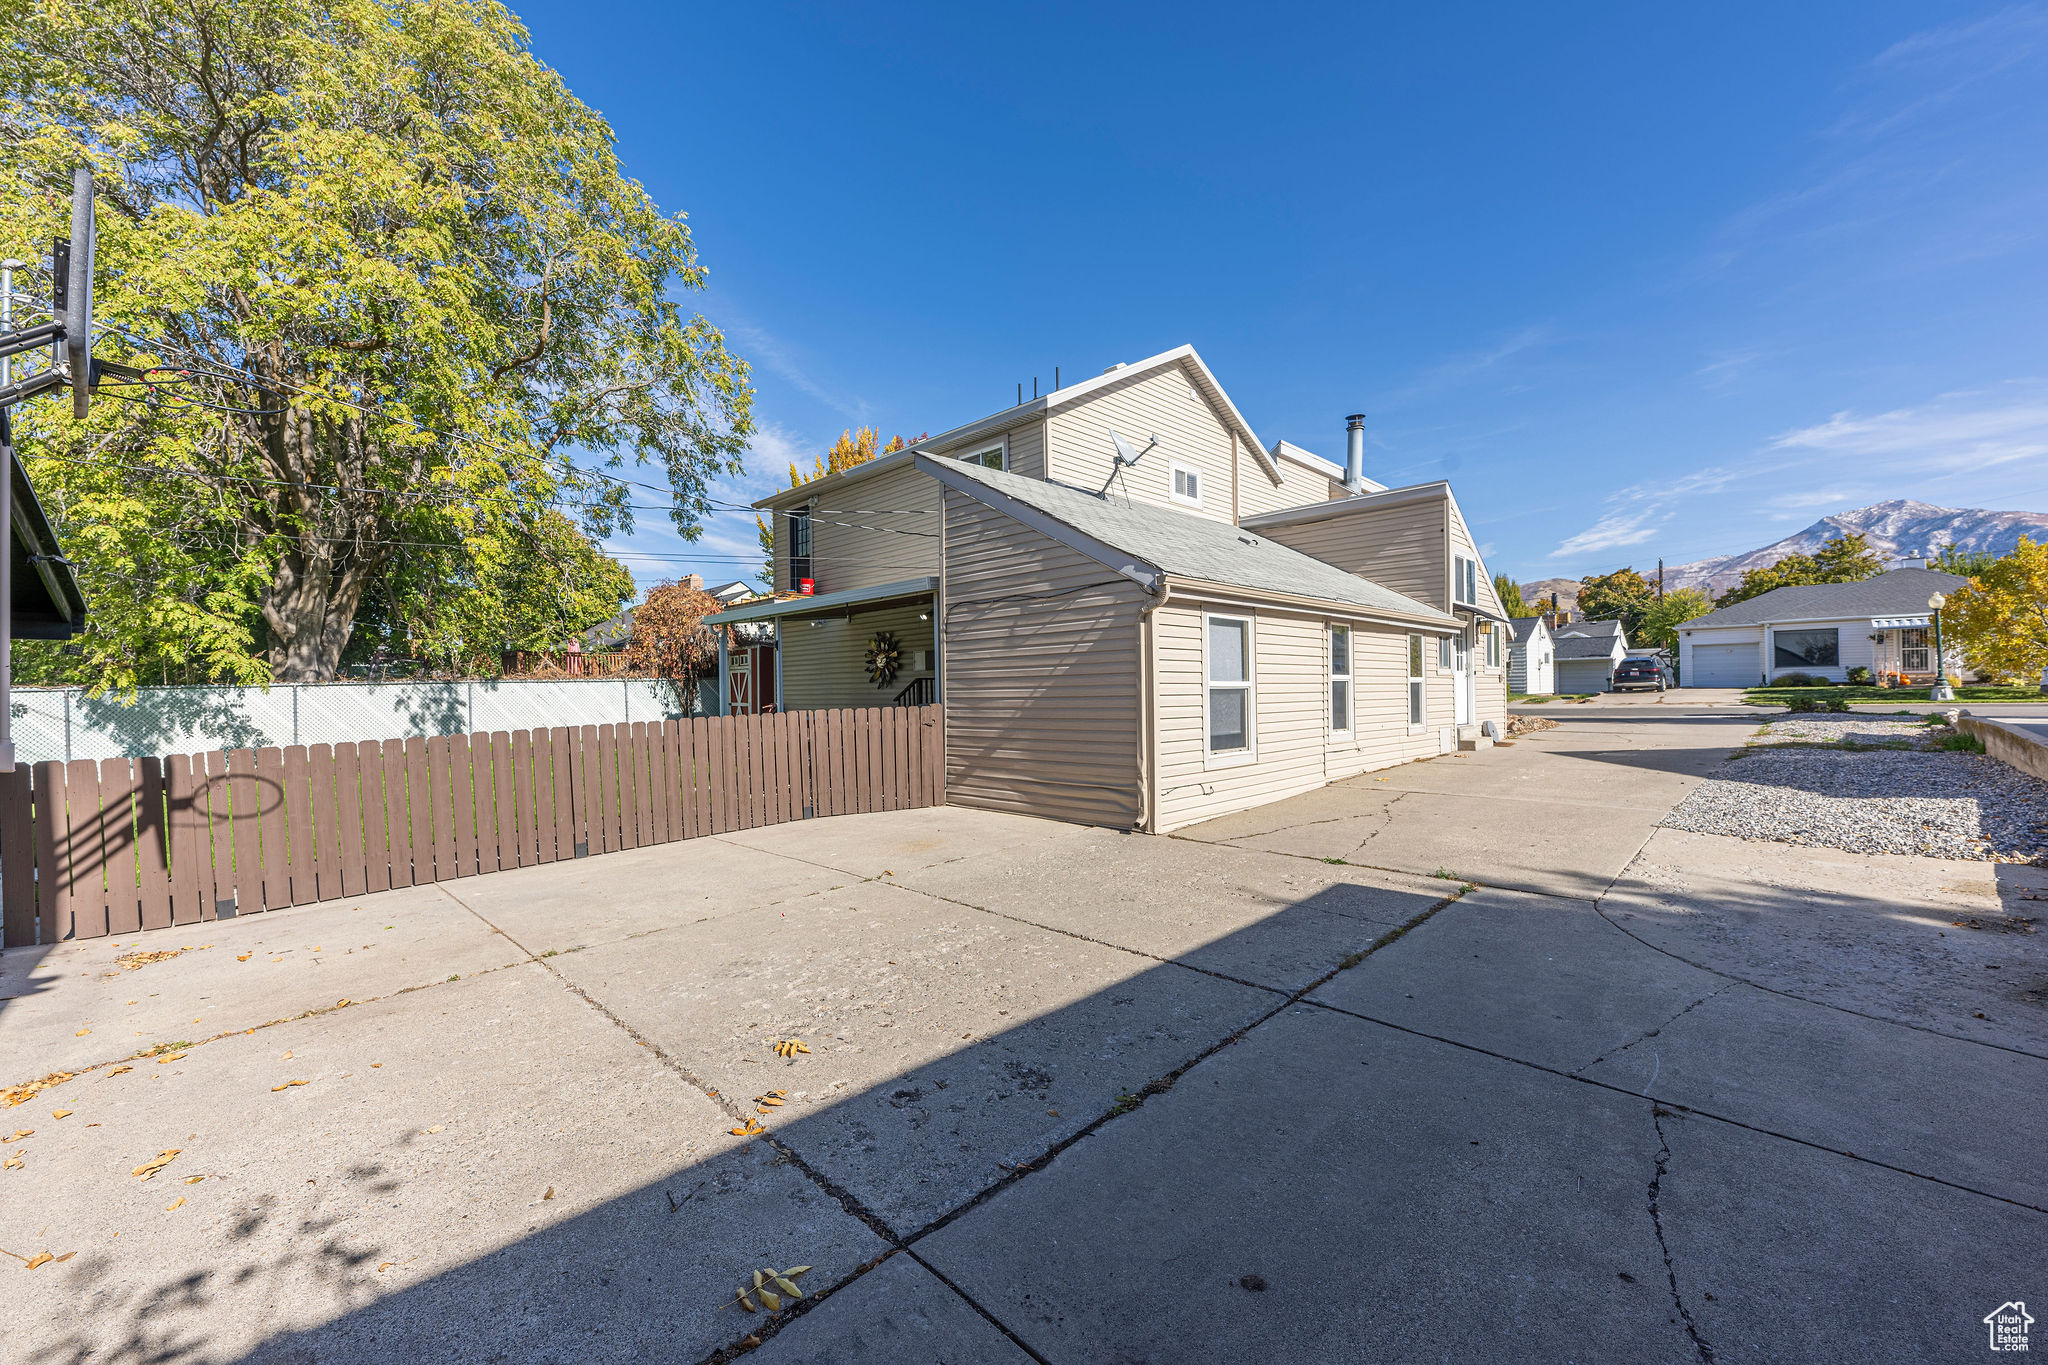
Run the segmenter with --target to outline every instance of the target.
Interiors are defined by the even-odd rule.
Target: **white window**
[[[1471,605],[1478,605],[1477,586],[1477,560],[1462,556],[1455,556],[1453,566],[1453,602]]]
[[[1486,637],[1486,662],[1489,667],[1496,668],[1501,667],[1502,657],[1502,629],[1494,623],[1486,623],[1482,627]]]
[[[1424,643],[1422,635],[1417,634],[1408,636],[1408,722],[1410,726],[1422,726],[1425,722]]]
[[[1330,731],[1339,734],[1349,733],[1352,729],[1351,630],[1344,626],[1330,626],[1329,634]]]
[[[1201,487],[1199,471],[1180,464],[1173,464],[1171,468],[1172,486],[1172,497],[1177,501],[1197,506],[1201,505]]]
[[[1007,470],[1007,449],[1005,441],[967,453],[961,457],[964,462],[976,464],[988,469]]]
[[[1453,646],[1450,637],[1444,636],[1437,639],[1438,668],[1448,671],[1453,667]]]
[[[1248,617],[1210,616],[1206,618],[1206,676],[1207,746],[1211,761],[1250,761],[1253,756],[1255,717],[1252,623]]]

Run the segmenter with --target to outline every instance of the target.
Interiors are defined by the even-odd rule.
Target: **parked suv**
[[[1614,690],[1653,689],[1661,692],[1669,686],[1671,681],[1666,667],[1660,660],[1650,657],[1633,657],[1624,659],[1615,669],[1613,681]]]

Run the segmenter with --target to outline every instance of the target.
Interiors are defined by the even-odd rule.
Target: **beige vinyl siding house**
[[[1263,454],[1250,455],[1225,406],[1211,398],[1206,372],[1184,361],[1128,367],[1098,378],[1083,402],[1064,401],[1050,416],[1048,478],[1091,491],[1107,489],[1111,494],[1228,522],[1237,520],[1237,501],[1280,488],[1277,472]],[[1112,431],[1140,450],[1156,435],[1160,440],[1133,467],[1117,468]]]
[[[1141,817],[1139,733],[1139,617],[1146,595],[1138,585],[1056,541],[957,492],[945,495],[947,562],[940,598],[945,619],[946,758],[949,803],[1130,829]]]
[[[924,599],[853,608],[844,613],[822,616],[788,626],[780,636],[779,706],[784,711],[889,705],[913,682],[934,677],[937,654],[931,601]],[[887,633],[903,651],[904,667],[895,679],[880,688],[867,678],[864,661],[868,642],[880,633]]]
[[[1165,832],[1299,793],[1339,779],[1442,752],[1452,697],[1448,676],[1429,682],[1422,724],[1409,725],[1408,631],[1315,613],[1261,607],[1228,601],[1175,598],[1152,615],[1158,787],[1155,832]],[[1251,742],[1247,755],[1216,755],[1210,751],[1206,694],[1209,684],[1210,622],[1247,620],[1252,637]],[[1336,730],[1332,710],[1331,638],[1333,626],[1349,629],[1350,686],[1345,729]]]
[[[1265,448],[1192,348],[1184,347],[1091,378],[756,504],[775,516],[778,600],[747,603],[707,619],[778,632],[782,707],[796,709],[938,699],[944,703],[949,801],[1137,831],[1167,831],[1367,771],[1460,747],[1483,748],[1482,723],[1505,716],[1505,633],[1489,648],[1499,605],[1447,484],[1349,492],[1337,465],[1284,442]],[[891,633],[909,666],[881,689],[866,680],[861,657],[878,631]],[[793,594],[789,543],[796,528],[809,538],[814,596]],[[1217,675],[1219,637],[1240,653],[1236,680]],[[1119,468],[1112,431],[1141,456]]]

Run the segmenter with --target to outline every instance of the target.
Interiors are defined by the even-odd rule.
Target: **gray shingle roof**
[[[1927,599],[1934,593],[1952,594],[1968,581],[1964,577],[1936,570],[1898,569],[1859,582],[1782,587],[1684,623],[1685,628],[1753,625],[1779,621],[1919,615],[1928,612]]]
[[[1533,635],[1537,627],[1542,624],[1542,618],[1537,616],[1510,619],[1509,626],[1512,645],[1525,645]]]
[[[1619,620],[1593,620],[1567,623],[1553,630],[1554,658],[1561,660],[1612,657],[1618,639],[1626,646]]]
[[[1154,567],[1164,574],[1257,592],[1293,595],[1450,625],[1458,622],[1445,612],[1230,523],[1111,496],[1106,498],[1065,485],[953,461],[944,463],[945,470],[1023,504],[1091,538]]]

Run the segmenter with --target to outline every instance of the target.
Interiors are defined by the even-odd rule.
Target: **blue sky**
[[[1749,550],[1832,512],[1898,496],[1961,507],[2048,509],[2048,6],[1806,1],[1797,5],[1354,5],[1327,7],[724,6],[517,4],[540,55],[615,126],[626,165],[665,209],[688,211],[713,287],[695,301],[755,366],[761,431],[749,475],[726,494],[750,502],[851,424],[916,435],[995,412],[1031,386],[1193,342],[1257,430],[1341,458],[1343,414],[1369,412],[1368,474],[1390,484],[1450,477],[1492,567],[1528,581]],[[643,585],[693,566],[714,578],[748,576],[756,560],[749,515],[719,517],[694,548],[652,521],[611,547],[629,558]]]

